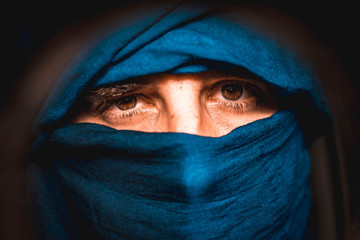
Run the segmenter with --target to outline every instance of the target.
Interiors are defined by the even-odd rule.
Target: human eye
[[[154,105],[149,97],[143,94],[139,93],[135,93],[128,95],[119,97],[107,103],[107,106],[103,106],[104,110],[100,112],[102,119],[111,124],[122,124],[130,122],[138,119],[142,119],[145,115],[150,113],[154,113]]]
[[[228,112],[241,113],[255,110],[261,107],[264,103],[266,95],[263,89],[255,83],[249,81],[233,79],[228,80],[223,80],[216,83],[214,85],[210,90],[208,96],[208,103],[212,107],[216,107]]]
[[[155,102],[151,96],[145,89],[134,84],[132,85],[118,85],[99,88],[88,92],[81,103],[82,113],[75,117],[74,122],[89,122],[103,124],[118,129],[128,129],[128,128],[144,124],[157,116],[158,112]]]

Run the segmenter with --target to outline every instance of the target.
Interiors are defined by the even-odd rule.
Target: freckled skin
[[[209,99],[206,93],[208,90],[208,80],[195,74],[189,75],[171,74],[167,74],[159,80],[151,83],[152,92],[148,94],[153,101],[151,104],[142,103],[139,99],[138,104],[142,112],[131,117],[127,120],[109,121],[105,117],[84,113],[79,114],[74,121],[76,123],[81,123],[85,122],[101,124],[120,130],[132,130],[150,132],[180,132],[215,137],[224,135],[236,128],[259,119],[265,118],[270,116],[278,110],[275,103],[270,101],[260,107],[254,108],[249,107],[243,111],[239,112],[222,107],[217,101]],[[221,90],[216,93],[214,99],[221,98]],[[249,101],[253,98],[250,93],[248,97],[243,102]],[[115,108],[108,112],[118,112],[121,111]],[[233,102],[222,99],[227,104],[233,104]]]

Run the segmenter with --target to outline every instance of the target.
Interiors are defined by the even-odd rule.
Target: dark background
[[[25,3],[15,1],[1,5],[3,19],[1,54],[3,61],[0,95],[0,108],[6,107],[11,96],[16,96],[17,91],[16,84],[26,68],[38,54],[47,42],[68,25],[84,22],[95,17],[112,8],[119,7],[135,1],[113,1],[109,2],[89,1],[85,3],[60,1],[51,1],[40,3],[29,2]],[[359,53],[359,31],[360,15],[356,2],[351,3],[332,1],[279,1],[237,1],[241,3],[261,6],[279,10],[294,17],[304,25],[322,44],[335,53],[344,71],[356,92],[360,92],[360,82],[358,77]],[[16,220],[21,214],[17,213],[11,221],[7,221],[14,210],[8,207],[8,203],[13,201],[14,194],[8,193],[4,186],[8,184],[1,175],[6,175],[8,166],[6,157],[0,157],[0,195],[0,239],[27,239],[25,219]],[[350,154],[349,181],[351,185],[353,210],[354,215],[360,213],[360,196],[359,178],[360,172],[360,157],[357,151]],[[344,227],[340,216],[338,222],[340,240]],[[340,192],[335,173],[335,193]],[[2,138],[0,144],[4,148],[6,148],[7,139]],[[222,0],[223,4],[231,4],[235,2]],[[353,115],[360,123],[359,113]],[[359,132],[356,133],[358,144],[360,137]],[[14,209],[18,206],[19,202],[14,202]],[[336,163],[332,163],[332,168],[336,169]],[[19,234],[15,231],[24,231],[24,234]],[[338,207],[341,208],[341,200],[339,200]],[[341,216],[341,209],[336,213]],[[358,113],[360,106],[356,104]],[[8,168],[15,169],[19,165]],[[23,182],[25,180],[21,179],[17,181]],[[17,196],[23,196],[20,192]]]

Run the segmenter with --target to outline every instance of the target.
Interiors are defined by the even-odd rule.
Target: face
[[[157,74],[114,85],[101,87],[90,92],[84,97],[83,108],[72,122],[79,123],[93,123],[105,125],[118,130],[132,130],[148,132],[179,132],[214,137],[218,137],[226,134],[238,127],[260,119],[268,117],[278,111],[275,94],[273,94],[270,86],[248,74],[228,73],[212,71],[192,74]]]

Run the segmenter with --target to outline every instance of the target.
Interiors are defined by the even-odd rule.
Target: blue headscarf
[[[237,18],[236,14],[217,10],[207,6],[190,6],[183,4],[168,9],[160,8],[148,10],[139,18],[132,19],[118,27],[105,37],[90,42],[64,74],[48,100],[38,120],[39,136],[35,146],[29,173],[29,187],[34,229],[39,239],[301,239],[305,230],[311,198],[308,176],[311,165],[306,146],[320,135],[329,122],[329,118],[325,102],[314,83],[313,72],[286,46],[280,45],[272,36],[259,33]],[[224,136],[216,138],[180,133],[148,133],[132,131],[120,131],[104,126],[90,123],[72,124],[68,121],[72,108],[80,96],[89,89],[139,76],[162,72],[171,73],[190,73],[234,67],[243,67],[274,86],[281,97],[291,102],[285,109],[268,118],[256,121],[236,129]]]

